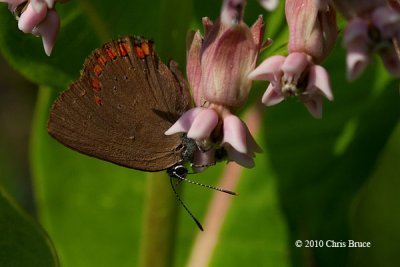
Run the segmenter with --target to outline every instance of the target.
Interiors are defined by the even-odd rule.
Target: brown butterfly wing
[[[65,145],[79,152],[120,165],[136,169],[148,171],[157,171],[166,169],[182,161],[182,134],[167,136],[163,134],[179,117],[183,113],[192,106],[190,94],[186,83],[175,62],[171,62],[169,67],[162,63],[154,53],[152,43],[145,39],[134,37],[125,37],[115,41],[107,43],[100,49],[94,51],[86,60],[80,79],[73,84],[57,98],[51,110],[48,125],[48,132],[56,139]]]

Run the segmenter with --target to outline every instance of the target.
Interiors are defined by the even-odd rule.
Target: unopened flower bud
[[[312,57],[314,63],[322,62],[330,53],[334,46],[337,38],[338,29],[336,23],[336,11],[329,5],[321,11],[314,0],[286,0],[285,13],[289,28],[289,43],[288,45],[289,53],[296,52],[302,52]]]

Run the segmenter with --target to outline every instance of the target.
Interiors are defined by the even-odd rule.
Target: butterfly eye
[[[186,177],[186,176],[188,172],[188,170],[182,165],[177,165],[173,167],[172,174],[173,174],[179,177]]]
[[[178,165],[176,165],[167,170],[167,174],[168,173],[170,177],[181,179],[185,179],[187,175],[188,171],[184,165],[180,164]]]

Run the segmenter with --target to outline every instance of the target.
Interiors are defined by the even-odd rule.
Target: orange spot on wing
[[[105,47],[107,54],[111,60],[115,60],[117,56],[117,54],[115,50],[111,47],[107,46],[108,47]]]
[[[150,48],[148,43],[147,42],[143,42],[141,45],[141,48],[146,56],[150,55]]]
[[[103,56],[101,56],[97,59],[98,61],[101,65],[105,65],[107,61],[105,57]]]
[[[96,64],[94,68],[94,73],[98,76],[100,76],[103,70],[101,66],[97,64]]]
[[[131,50],[130,46],[129,45],[129,44],[124,41],[122,41],[118,43],[118,49],[120,56],[127,56]]]
[[[97,106],[101,106],[102,104],[101,98],[99,96],[95,96],[95,102]]]
[[[97,61],[99,64],[104,66],[106,64],[107,60],[100,52],[101,51],[96,51],[95,56],[97,60]]]
[[[142,59],[145,57],[144,51],[143,51],[141,47],[137,46],[135,46],[135,53],[137,57],[137,58]]]
[[[99,92],[100,91],[102,86],[100,81],[97,79],[93,79],[92,82],[92,89],[97,92]]]

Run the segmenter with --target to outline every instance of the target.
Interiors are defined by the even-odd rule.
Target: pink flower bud
[[[205,34],[204,40],[198,32],[190,34],[188,39],[187,58],[187,74],[194,96],[197,105],[204,105],[205,102],[219,104],[233,109],[241,107],[247,99],[251,85],[251,81],[247,77],[248,73],[254,69],[259,52],[262,46],[262,42],[264,27],[261,16],[256,22],[251,29],[242,21],[243,10],[245,1],[239,0],[225,0],[222,10],[220,19],[213,23],[207,18],[203,19],[203,23]]]
[[[253,36],[249,28],[244,23],[228,28],[216,21],[215,26],[205,39],[201,59],[201,67],[202,75],[201,82],[203,98],[207,101],[220,104],[227,107],[236,108],[241,107],[246,101],[251,86],[251,82],[247,77],[248,73],[254,69],[259,50],[258,46],[254,41]]]
[[[302,52],[312,57],[314,62],[318,63],[325,59],[334,47],[337,37],[336,14],[334,9],[329,5],[324,9],[320,11],[320,7],[315,0],[287,0],[285,7],[286,18],[289,26],[289,53],[296,52]]]

